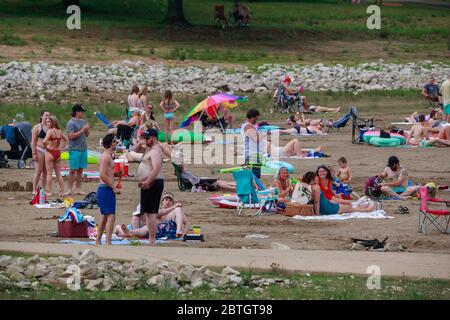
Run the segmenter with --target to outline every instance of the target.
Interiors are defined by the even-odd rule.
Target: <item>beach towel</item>
[[[66,208],[64,203],[60,203],[56,202],[55,203],[37,204],[36,204],[33,206],[39,209],[57,209]]]
[[[310,216],[300,216],[298,215],[293,217],[294,219],[301,220],[327,221],[336,221],[352,219],[393,219],[394,217],[389,216],[385,215],[385,210],[376,210],[371,212],[357,212],[341,214],[332,215]]]
[[[123,239],[119,240],[112,240],[112,245],[130,245],[130,244],[138,242],[142,244],[148,244],[148,239],[142,239],[134,240],[126,239]],[[96,245],[96,241],[90,241],[72,240],[68,239],[70,240],[61,240],[60,243],[69,244],[73,244],[92,245]],[[156,243],[160,244],[163,243],[167,243],[167,241],[162,239],[158,239],[157,238]],[[102,238],[102,244],[105,244],[106,241],[105,238]]]

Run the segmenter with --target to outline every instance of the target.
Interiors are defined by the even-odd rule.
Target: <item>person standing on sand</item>
[[[41,114],[40,122],[32,128],[32,140],[31,144],[32,154],[32,159],[35,165],[35,173],[33,179],[33,195],[36,193],[41,175],[42,177],[42,186],[46,186],[47,174],[45,164],[45,157],[46,149],[43,143],[48,129],[47,124],[47,120],[51,114],[45,110]]]
[[[450,123],[450,74],[447,79],[443,82],[441,86],[442,104],[443,109],[445,117],[447,122]]]
[[[97,197],[102,219],[98,227],[96,243],[97,245],[101,245],[101,241],[103,233],[106,227],[106,244],[111,246],[111,240],[115,222],[116,200],[116,194],[120,194],[120,190],[114,186],[114,173],[113,150],[118,145],[113,134],[107,134],[102,141],[104,149],[105,149],[101,156],[99,169],[100,173],[100,184],[97,190]]]
[[[75,104],[72,109],[71,120],[67,121],[66,129],[69,140],[69,160],[70,174],[68,178],[68,190],[64,195],[69,195],[72,193],[74,180],[76,183],[76,194],[81,195],[85,194],[81,190],[81,185],[83,170],[87,168],[87,161],[88,157],[87,146],[87,138],[89,134],[90,125],[83,119],[85,110],[81,104]]]
[[[161,197],[164,187],[164,182],[162,174],[162,149],[157,140],[158,132],[154,129],[149,129],[141,135],[140,143],[135,146],[134,151],[143,154],[142,159],[138,167],[138,172],[137,172],[139,184],[138,185],[141,190],[140,201],[141,209],[141,213],[146,214],[147,220],[147,225],[149,232],[149,244],[153,246],[156,242],[156,231],[158,222],[157,218]]]

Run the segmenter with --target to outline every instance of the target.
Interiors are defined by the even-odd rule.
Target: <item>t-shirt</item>
[[[443,103],[444,107],[450,104],[450,79],[448,79],[444,81],[441,88],[442,98]]]
[[[402,166],[400,166],[400,169],[396,171],[393,171],[390,167],[386,167],[384,170],[383,175],[387,175],[387,177],[389,182],[394,182],[398,181],[399,178],[403,178],[403,181],[401,185],[407,187],[408,175],[407,169]]]
[[[83,151],[87,150],[87,144],[86,137],[85,133],[84,133],[75,139],[70,139],[69,137],[69,150],[74,151]],[[72,133],[80,131],[82,127],[86,125],[86,121],[83,119],[76,119],[72,118],[72,119],[68,121],[66,126],[66,130],[69,136]]]
[[[434,96],[438,96],[439,94],[439,86],[435,84],[431,84],[429,83],[425,85],[424,88],[428,95],[433,97]]]

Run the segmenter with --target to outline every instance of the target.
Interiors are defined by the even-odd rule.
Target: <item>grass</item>
[[[33,42],[52,45],[64,38],[64,45],[72,48],[76,46],[115,46],[115,41],[120,43],[120,55],[153,56],[179,61],[194,60],[213,62],[227,62],[252,66],[264,63],[285,63],[317,61],[362,61],[366,55],[375,59],[376,53],[371,54],[370,48],[359,48],[363,55],[345,47],[338,53],[317,53],[321,45],[329,46],[326,41],[342,40],[349,43],[369,41],[398,41],[410,44],[430,43],[436,47],[425,52],[434,53],[448,61],[449,37],[448,19],[450,15],[449,10],[408,4],[401,7],[382,7],[382,30],[367,30],[366,25],[366,6],[356,6],[339,0],[319,1],[261,1],[248,3],[253,15],[250,29],[241,30],[230,28],[224,30],[214,25],[213,14],[214,0],[196,0],[184,1],[185,16],[194,27],[188,29],[167,27],[162,23],[166,8],[164,0],[136,0],[132,1],[110,0],[107,7],[102,0],[82,1],[82,30],[70,31],[66,29],[64,21],[67,17],[59,0],[46,0],[40,1],[17,0],[0,2],[0,11],[3,15],[0,21],[0,29],[14,27],[15,33],[30,34]],[[411,61],[413,56],[421,57],[421,50],[382,50],[384,46],[375,44],[386,59],[395,60],[405,57]],[[24,45],[25,40],[10,32],[4,42],[8,45]],[[224,0],[226,11],[230,10],[233,0]],[[146,42],[146,48],[138,47]],[[134,19],[128,19],[131,12]],[[150,48],[159,48],[152,52]]]
[[[13,31],[9,29],[5,29],[0,35],[0,45],[15,46],[23,46],[27,44],[27,42],[21,37],[13,33]]]
[[[309,275],[300,275],[296,274],[286,275],[278,273],[259,273],[258,275],[268,278],[274,278],[289,279],[292,284],[285,286],[270,285],[261,292],[257,292],[253,288],[243,285],[233,288],[220,290],[215,292],[205,286],[193,290],[191,294],[178,294],[175,289],[164,288],[158,291],[154,288],[149,288],[126,291],[116,289],[109,292],[91,292],[84,290],[76,292],[52,289],[26,290],[2,288],[0,295],[0,300],[13,299],[56,299],[71,300],[75,299],[92,300],[112,299],[127,300],[154,299],[164,300],[211,299],[217,300],[222,299],[230,300],[269,299],[295,300],[302,299],[333,299],[338,300],[385,299],[394,300],[398,299],[417,300],[429,300],[433,299],[442,300],[450,299],[450,280],[416,280],[405,278],[382,278],[380,290],[368,290],[366,284],[367,278],[360,276],[315,274]],[[256,273],[247,273],[242,273],[243,280]]]

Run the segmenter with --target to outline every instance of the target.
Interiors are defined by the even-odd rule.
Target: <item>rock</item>
[[[150,286],[160,287],[162,283],[164,280],[164,276],[160,275],[156,275],[147,280],[146,284]]]
[[[227,266],[222,270],[221,274],[224,275],[240,275],[240,272],[228,266]]]
[[[39,256],[40,255],[34,255],[34,256],[28,259],[27,262],[29,264],[37,264],[41,262],[41,260]]]
[[[98,257],[97,256],[92,250],[88,249],[86,250],[85,250],[80,254],[79,259],[82,262],[86,262],[91,265],[96,263]]]
[[[102,291],[109,291],[115,286],[115,282],[111,277],[105,276],[103,280],[102,287]]]
[[[91,291],[98,291],[103,283],[103,280],[105,279],[99,278],[98,279],[92,280],[87,280],[87,283],[86,290]]]
[[[64,278],[45,277],[41,279],[41,283],[49,286],[56,289],[67,289],[67,283],[65,278]]]
[[[95,264],[91,264],[87,262],[83,261],[77,266],[80,268],[80,273],[83,279],[95,279],[97,276],[97,268]]]
[[[192,266],[187,266],[183,268],[182,268],[177,275],[177,278],[179,282],[184,283],[191,282],[191,278],[192,279],[195,272],[197,272],[197,270]]]
[[[21,289],[30,289],[32,284],[30,283],[32,282],[25,281],[21,281],[15,284],[16,286],[17,287]]]
[[[4,268],[8,266],[12,262],[12,258],[9,256],[2,255],[0,258],[0,268]]]
[[[269,245],[271,245],[271,249],[278,250],[289,250],[292,249],[288,246],[280,243],[274,242],[273,242]]]
[[[127,286],[130,286],[134,288],[138,286],[140,283],[141,282],[139,278],[132,278],[126,277],[123,279],[123,283]]]
[[[197,288],[203,285],[203,279],[199,277],[192,279],[191,282],[191,287],[193,288]]]
[[[239,90],[243,92],[248,92],[253,91],[254,87],[253,89],[253,84],[251,83],[242,83],[241,85],[240,83]]]
[[[244,280],[240,277],[235,275],[232,275],[228,276],[228,278],[232,284],[233,283],[238,284],[238,285],[242,283],[243,281]]]

